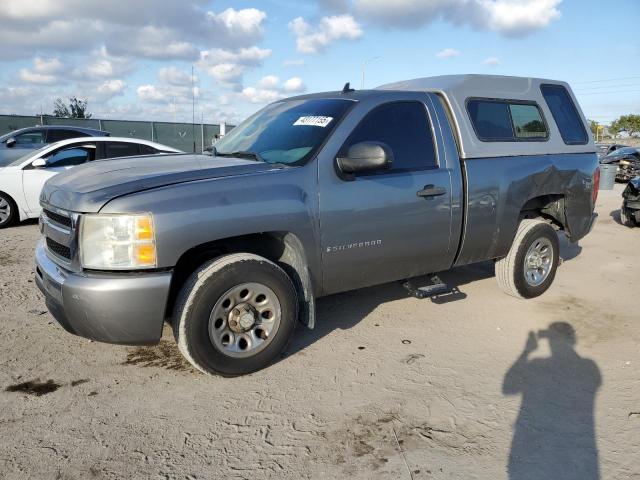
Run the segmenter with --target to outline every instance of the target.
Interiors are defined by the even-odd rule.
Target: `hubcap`
[[[553,247],[550,241],[545,237],[541,237],[533,242],[529,248],[525,257],[524,263],[525,279],[528,284],[535,287],[541,285],[547,278],[551,270],[553,262]]]
[[[11,214],[11,205],[5,199],[0,197],[0,223],[3,223],[7,221]]]
[[[265,285],[258,283],[243,283],[230,289],[217,301],[212,310],[209,322],[209,335],[212,342],[218,349],[227,355],[238,358],[245,358],[256,354],[262,350],[271,342],[279,327],[281,318],[281,308],[279,300],[273,291]]]

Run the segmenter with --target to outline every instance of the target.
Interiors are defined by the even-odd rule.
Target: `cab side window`
[[[393,153],[394,159],[391,169],[372,173],[379,174],[434,168],[437,164],[433,136],[426,109],[422,103],[415,101],[400,101],[381,105],[373,109],[360,123],[355,129],[341,150],[340,155],[346,155],[349,147],[357,143],[368,141],[382,142],[388,145]]]
[[[45,142],[44,135],[43,131],[33,131],[29,132],[26,132],[15,137],[16,143],[18,145],[26,145],[43,143]]]
[[[57,151],[50,156],[47,160],[47,168],[54,167],[65,167],[76,166],[85,163],[94,159],[95,153],[95,148],[81,147],[73,147],[69,148],[65,148]]]
[[[578,111],[566,89],[562,85],[541,84],[541,91],[557,125],[564,143],[570,145],[586,144],[588,141],[587,133]]]
[[[545,141],[548,137],[548,131],[543,116],[536,102],[526,102],[514,100],[488,99],[473,98],[467,102],[467,110],[478,139],[487,142]]]
[[[49,129],[47,135],[47,139],[48,143],[53,143],[59,141],[73,138],[84,137],[89,136],[85,133],[79,132],[78,131],[63,129]]]
[[[140,154],[139,145],[134,143],[122,142],[105,142],[105,158],[125,157],[138,155]]]
[[[150,155],[158,153],[158,152],[155,148],[145,145],[141,144],[140,146],[139,144],[140,150],[140,154],[145,155]]]

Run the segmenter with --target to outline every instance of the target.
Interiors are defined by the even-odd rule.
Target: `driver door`
[[[44,167],[34,167],[30,165],[23,170],[23,187],[26,200],[29,210],[35,215],[40,213],[41,209],[39,202],[40,193],[45,182],[50,178],[73,167],[90,161],[95,158],[96,147],[95,143],[70,146],[68,145],[52,152],[45,158],[46,164]]]
[[[337,174],[334,158],[325,159],[326,168],[321,169],[320,215],[324,294],[329,294],[416,276],[449,268],[455,252],[451,247],[451,190],[450,171],[438,159],[435,134],[430,120],[432,113],[424,95],[407,93],[405,97],[382,103],[368,111],[355,127],[338,153],[337,157],[344,157],[351,146],[364,142],[378,142],[386,145],[393,154],[393,161],[389,168],[367,173],[356,174],[354,178],[344,179]]]

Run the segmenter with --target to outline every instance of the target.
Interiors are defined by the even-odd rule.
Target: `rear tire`
[[[621,223],[625,226],[631,228],[635,227],[636,225],[635,219],[631,217],[627,211],[626,207],[623,205],[620,210],[620,215]]]
[[[285,349],[293,334],[297,322],[298,310],[297,294],[292,281],[279,266],[265,258],[251,254],[240,253],[223,256],[205,264],[193,273],[183,287],[177,299],[173,317],[173,331],[180,351],[193,366],[204,373],[231,376],[243,375],[265,368]]]
[[[0,229],[13,225],[18,217],[18,213],[17,206],[11,197],[4,193],[0,192]]]
[[[495,262],[495,268],[496,278],[501,289],[506,293],[518,298],[533,298],[543,294],[553,282],[559,261],[559,244],[556,232],[548,223],[540,219],[523,219],[520,224],[508,254]]]

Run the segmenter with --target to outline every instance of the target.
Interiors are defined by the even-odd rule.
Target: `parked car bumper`
[[[132,275],[102,274],[77,274],[65,270],[48,258],[43,240],[36,248],[36,267],[35,282],[44,295],[48,309],[61,326],[71,333],[100,342],[134,345],[149,345],[158,343],[161,337],[167,301],[169,294],[172,272],[149,273]]]

